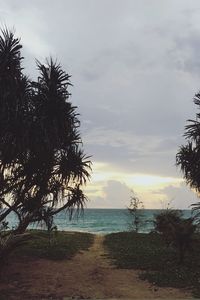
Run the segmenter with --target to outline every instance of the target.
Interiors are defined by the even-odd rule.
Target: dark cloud
[[[127,131],[107,130],[104,128],[100,128],[89,132],[89,133],[84,136],[86,151],[93,154],[95,160],[100,162],[102,161],[112,165],[112,168],[118,169],[124,172],[144,173],[158,175],[178,177],[179,175],[175,166],[175,158],[178,147],[182,141],[180,138],[175,138],[174,136],[167,138],[159,136],[147,136],[143,135],[139,136]]]
[[[191,99],[200,87],[200,61],[199,57],[200,43],[200,2],[193,0],[171,0],[167,1],[153,0],[142,0],[138,1],[130,0],[87,0],[33,1],[1,0],[0,22],[16,29],[16,33],[21,36],[24,47],[23,54],[26,59],[24,63],[27,73],[34,77],[38,76],[35,65],[35,58],[42,61],[51,55],[59,60],[62,65],[72,77],[72,102],[78,106],[78,110],[81,114],[83,140],[87,152],[92,154],[94,161],[110,163],[111,168],[128,173],[138,172],[163,176],[180,176],[175,167],[175,156],[179,145],[183,142],[182,135],[187,119],[195,118],[195,109]]]

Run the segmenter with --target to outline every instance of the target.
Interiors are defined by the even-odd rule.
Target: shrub
[[[166,210],[155,216],[155,220],[154,223],[156,231],[161,234],[167,245],[175,247],[178,252],[179,263],[183,263],[186,252],[190,250],[194,240],[194,234],[197,228],[197,224],[194,224],[194,219],[190,218],[184,219],[181,212],[182,211],[170,209],[166,209]]]

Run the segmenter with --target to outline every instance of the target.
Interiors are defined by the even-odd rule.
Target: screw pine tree
[[[54,215],[63,210],[83,209],[86,199],[81,187],[87,182],[90,175],[91,163],[89,158],[83,153],[82,142],[79,131],[80,123],[76,109],[69,100],[70,94],[67,89],[71,84],[69,80],[70,76],[62,70],[61,66],[51,59],[47,60],[45,64],[37,62],[37,66],[39,74],[37,81],[30,80],[23,72],[20,40],[6,29],[1,32],[0,39],[0,204],[1,208],[0,215],[0,223],[5,222],[10,213],[14,213],[18,220],[15,229],[10,232],[11,237],[4,243],[0,244],[0,257],[14,248],[14,240],[19,240],[30,223],[43,221],[48,224]],[[17,234],[19,238],[15,239]]]

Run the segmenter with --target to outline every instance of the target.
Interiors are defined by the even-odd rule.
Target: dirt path
[[[13,280],[4,287],[10,290],[10,297],[4,299],[50,299],[54,300],[59,299],[144,299],[187,299],[192,297],[183,291],[170,288],[158,288],[138,279],[138,272],[133,270],[124,270],[116,269],[110,260],[106,258],[103,246],[103,236],[96,235],[93,246],[88,251],[84,251],[78,254],[70,261],[55,262],[41,259],[21,263],[17,262],[13,265],[9,275]],[[2,285],[1,283],[0,293],[2,296]]]

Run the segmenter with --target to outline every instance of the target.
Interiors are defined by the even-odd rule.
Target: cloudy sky
[[[35,57],[43,62],[50,55],[57,59],[68,73],[72,75],[71,101],[78,106],[81,120],[81,130],[85,151],[92,156],[93,170],[91,181],[87,186],[86,191],[89,200],[88,207],[124,208],[129,202],[131,188],[143,201],[146,208],[161,208],[171,201],[173,207],[186,208],[197,200],[196,195],[186,187],[181,174],[175,165],[175,156],[179,146],[184,143],[183,134],[187,119],[194,118],[196,109],[193,103],[193,96],[200,88],[200,0],[59,0],[55,1],[45,0],[0,0],[0,26],[6,25],[10,28],[15,28],[16,35],[21,37],[21,41],[24,46],[23,50],[25,71],[29,75],[36,78]]]

